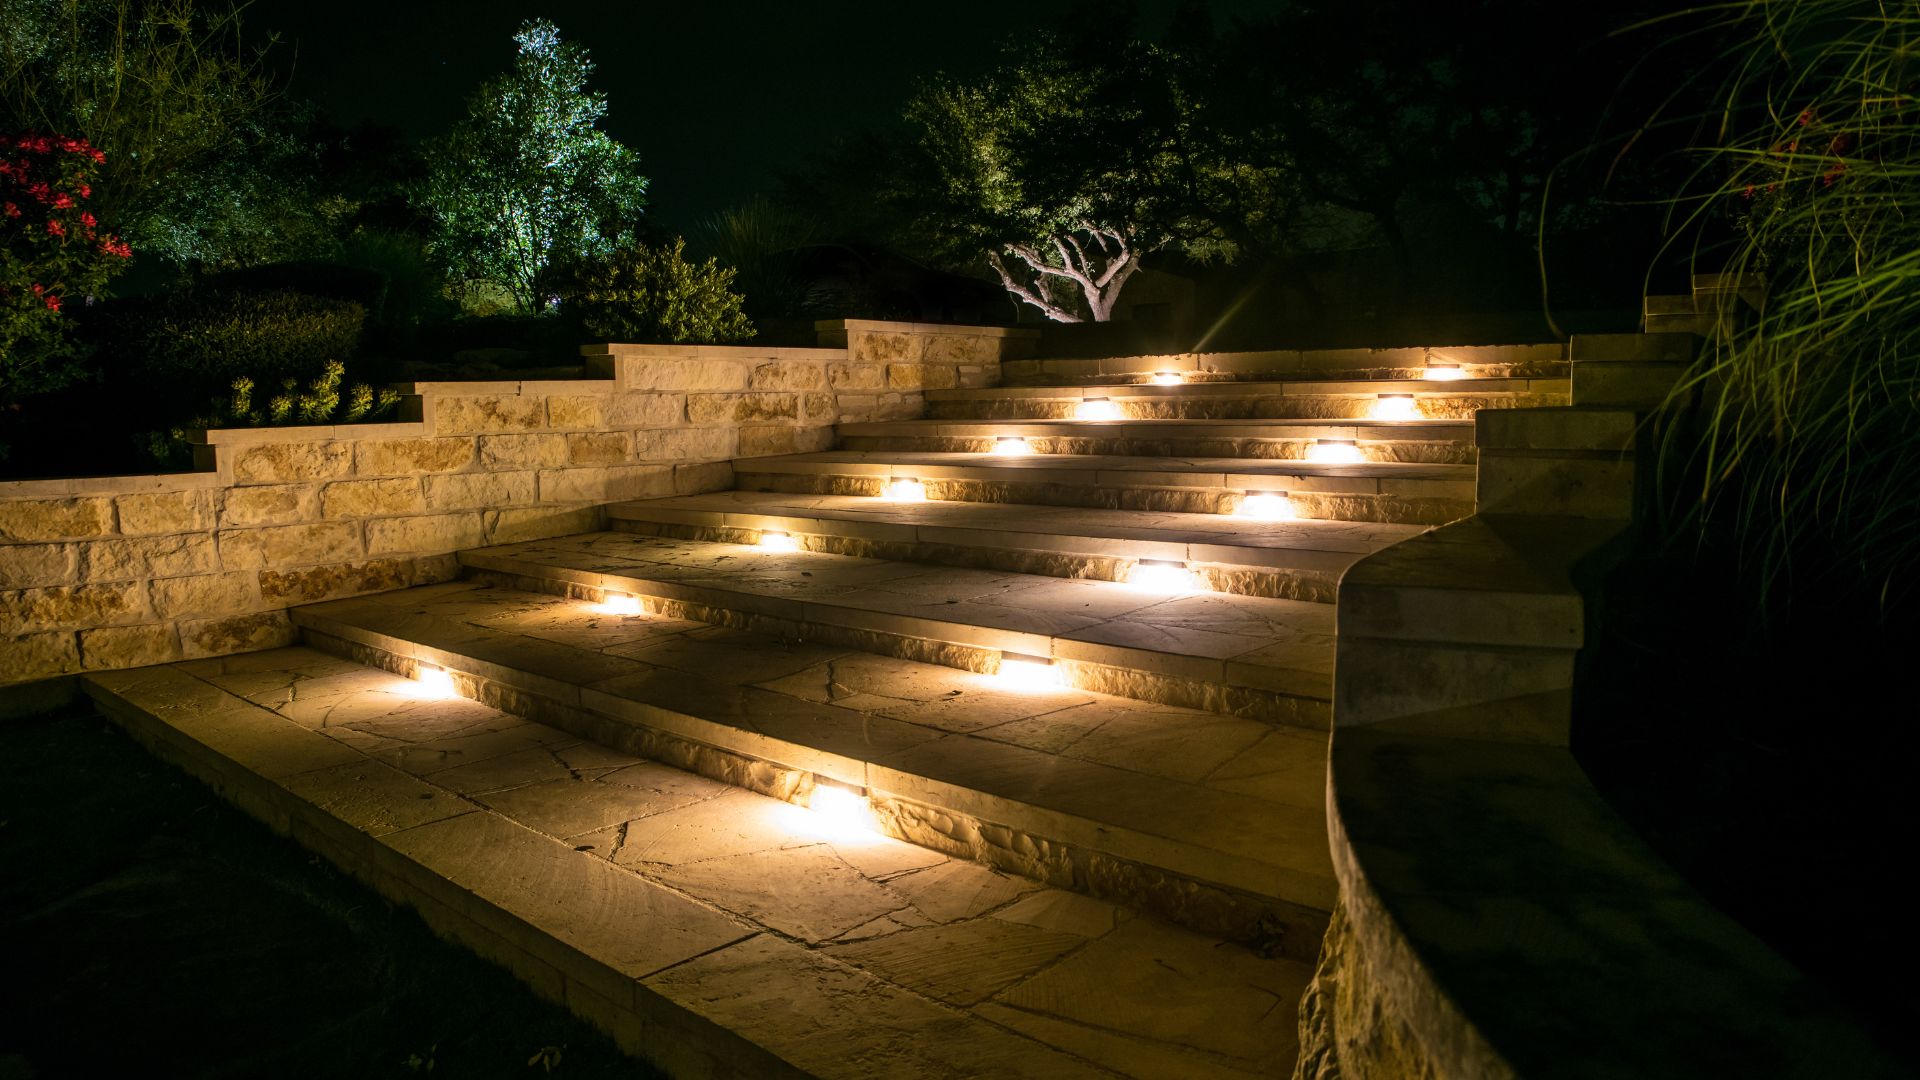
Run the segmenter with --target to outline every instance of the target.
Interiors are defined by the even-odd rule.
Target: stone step
[[[858,790],[888,834],[1042,881],[1161,913],[1185,925],[1310,959],[1334,893],[1322,816],[1325,734],[1064,688],[1012,689],[991,676],[662,615],[610,616],[589,601],[466,583],[297,608],[294,617],[308,643],[359,662],[406,674],[426,664],[451,673],[462,694],[595,741],[783,800],[804,802],[822,781]]]
[[[1570,391],[1567,377],[1544,378],[1464,378],[1452,381],[1425,379],[1377,379],[1205,382],[1166,386],[1149,384],[1005,386],[979,389],[926,391],[927,413],[933,419],[1077,419],[1085,401],[1094,401],[1093,408],[1126,419],[1351,419],[1372,417],[1382,395],[1414,395],[1417,413],[1429,418],[1469,418],[1479,409],[1528,407],[1564,404]]]
[[[1332,603],[1340,575],[1363,556],[1420,533],[1422,526],[1302,520],[1257,520],[1250,517],[961,502],[905,501],[896,498],[731,491],[615,504],[606,508],[611,526],[624,532],[748,544],[770,529],[806,537],[806,548],[839,554],[1105,581],[1126,581],[1141,559],[1184,563],[1205,577],[1215,591]]]
[[[920,479],[930,500],[1030,504],[1206,514],[1231,514],[1249,493],[1285,492],[1300,516],[1316,520],[1439,525],[1473,513],[1474,465],[1382,462],[1335,463],[1243,458],[1169,458],[1093,455],[1037,455],[1014,457],[990,454],[832,451],[735,461],[737,489],[879,497],[898,479]]]
[[[469,700],[436,698],[413,681],[300,648],[87,676],[87,693],[134,736],[271,826],[397,902],[412,907],[439,933],[498,963],[669,1075],[712,1077],[998,1076],[1039,1079],[1149,1075],[1234,1078],[1286,1075],[1296,1054],[1296,1013],[1311,969],[1070,892],[1043,887],[913,845],[836,825],[831,817],[704,779]]]
[[[1327,725],[1335,622],[1329,604],[1209,592],[1171,593],[1130,585],[888,561],[812,551],[776,551],[761,547],[609,532],[469,550],[458,556],[467,573],[509,587],[594,598],[610,591],[634,596],[651,611],[712,623],[760,628],[790,636],[981,672],[1000,672],[1008,659],[1033,658],[1051,665],[1045,677],[1082,689],[1320,729]]]
[[[1366,379],[1419,379],[1435,366],[1451,366],[1478,377],[1553,377],[1566,375],[1566,346],[1558,343],[1435,347],[1322,349],[1087,358],[1046,358],[1002,361],[1002,379],[1007,385],[1042,384],[1072,381],[1113,385],[1149,383],[1158,378],[1178,377],[1188,382]]]
[[[1230,458],[1273,460],[1309,460],[1328,443],[1341,444],[1341,452],[1356,450],[1366,461],[1469,464],[1474,460],[1473,421],[1469,418],[1440,420],[1256,421],[1234,420],[1031,420],[985,421],[921,420],[842,424],[837,427],[838,445],[844,450],[1001,454],[1015,447],[1020,454]]]

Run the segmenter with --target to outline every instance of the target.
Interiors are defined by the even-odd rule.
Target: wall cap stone
[[[815,321],[815,331],[848,331],[955,335],[1039,339],[1043,333],[1039,328],[1019,327],[849,319],[830,319]]]

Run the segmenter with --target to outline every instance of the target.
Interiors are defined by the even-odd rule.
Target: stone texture
[[[0,499],[0,541],[11,543],[98,537],[112,534],[114,527],[113,503],[107,498],[83,497],[64,499]]]
[[[184,656],[190,657],[213,656],[284,646],[293,640],[294,634],[292,625],[283,611],[274,611],[181,622],[178,627]]]
[[[622,359],[628,387],[633,390],[699,391],[728,391],[746,389],[750,367],[747,363],[740,360],[667,357],[626,357]]]
[[[588,432],[567,435],[568,463],[575,465],[616,464],[627,462],[631,456],[631,435],[626,432]]]
[[[242,613],[260,607],[256,573],[244,571],[160,579],[151,583],[151,594],[156,613],[166,618]]]
[[[335,479],[349,475],[353,465],[351,444],[344,442],[319,442],[315,443],[263,443],[235,448],[232,452],[233,475],[237,484],[265,484]]]
[[[265,569],[259,573],[260,596],[269,604],[287,606],[344,596],[404,588],[412,583],[412,565],[410,560],[378,559],[365,562],[333,564],[284,571]]]
[[[736,435],[733,427],[695,428],[683,428],[636,431],[632,433],[633,448],[632,459],[636,462],[663,462],[689,460],[726,460],[736,455]]]
[[[534,503],[536,495],[536,474],[531,471],[512,472],[485,472],[430,476],[424,478],[426,506],[435,510],[492,509]]]
[[[419,437],[403,439],[359,441],[355,445],[355,472],[362,476],[456,471],[469,467],[475,459],[476,444],[473,438]]]
[[[420,513],[425,509],[425,501],[419,480],[411,478],[387,478],[343,481],[326,484],[321,490],[320,499],[323,517],[335,519],[350,519]]]
[[[230,527],[241,526],[276,525],[318,517],[318,487],[314,485],[264,485],[229,489],[224,495],[220,519],[222,525]]]
[[[72,584],[78,574],[78,546],[70,544],[13,544],[0,547],[0,588]]]
[[[597,507],[539,507],[519,509],[489,510],[484,515],[486,542],[496,544],[521,542],[526,540],[577,534],[599,528],[602,520]]]
[[[795,420],[799,415],[799,396],[789,393],[745,393],[741,394],[691,394],[687,401],[687,420],[696,425],[743,423],[780,419]]]
[[[564,465],[568,460],[568,438],[564,435],[556,434],[484,435],[479,441],[481,465],[488,471],[500,471]]]
[[[546,399],[541,396],[450,396],[436,395],[430,398],[434,433],[442,435],[528,431],[547,426]]]
[[[375,520],[366,523],[366,552],[370,555],[422,552],[449,552],[480,545],[485,535],[481,516],[477,513],[451,513]]]
[[[80,661],[76,636],[73,631],[41,632],[0,636],[0,685],[21,681],[28,681],[80,670]]]
[[[82,576],[90,582],[118,581],[187,575],[212,571],[218,568],[219,560],[213,534],[205,533],[103,540],[80,545]]]
[[[179,659],[181,652],[174,625],[170,623],[152,623],[134,626],[84,628],[79,633],[79,646],[82,665],[87,668],[115,668],[148,665]]]
[[[0,593],[0,633],[18,634],[61,627],[75,627],[136,621],[150,612],[144,582],[119,582],[29,589]]]
[[[210,530],[215,524],[210,497],[205,491],[180,491],[175,492],[121,494],[115,501],[120,533],[128,536]]]
[[[642,498],[670,494],[673,490],[672,468],[663,464],[547,470],[540,472],[538,480],[540,502],[578,503],[583,502],[605,502],[620,499]]]
[[[815,390],[824,389],[827,385],[826,370],[818,363],[776,361],[756,366],[750,374],[748,388],[755,391],[774,391]]]
[[[351,560],[362,554],[361,531],[357,522],[329,522],[250,529],[225,529],[217,535],[221,564],[228,569],[254,569],[272,566],[307,565]]]

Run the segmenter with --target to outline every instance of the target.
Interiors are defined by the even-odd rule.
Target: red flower
[[[57,237],[65,237],[65,228],[60,222],[51,220],[46,223],[46,230],[49,235]]]
[[[60,311],[62,302],[61,298],[57,295],[47,295],[45,298],[45,304],[48,309],[56,312]]]
[[[44,294],[46,290],[44,285],[35,282],[31,287],[31,291],[37,296]]]
[[[84,212],[78,217],[81,224],[89,229],[94,228],[97,224],[97,219],[89,212]]]
[[[66,209],[70,208],[74,205],[74,201],[68,193],[62,192],[56,194],[52,206],[55,209]]]
[[[90,197],[91,191],[90,185],[82,183],[77,189],[80,197],[84,199]]]
[[[7,218],[15,218],[20,217],[22,213],[19,207],[14,203],[10,201],[4,204],[4,213]]]

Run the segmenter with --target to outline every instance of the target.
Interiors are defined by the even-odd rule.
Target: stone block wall
[[[914,417],[923,413],[922,387],[993,385],[1002,353],[1029,339],[1001,329],[837,321],[823,326],[822,337],[848,339],[842,347],[807,349],[600,344],[582,349],[592,378],[576,380],[420,383],[404,387],[407,423],[206,431],[198,454],[203,471],[171,475],[0,482],[0,686],[84,671],[283,646],[294,636],[284,609],[300,604],[445,580],[456,573],[454,553],[462,549],[597,529],[606,502],[722,489],[732,484],[732,459],[830,448],[837,422]]]

